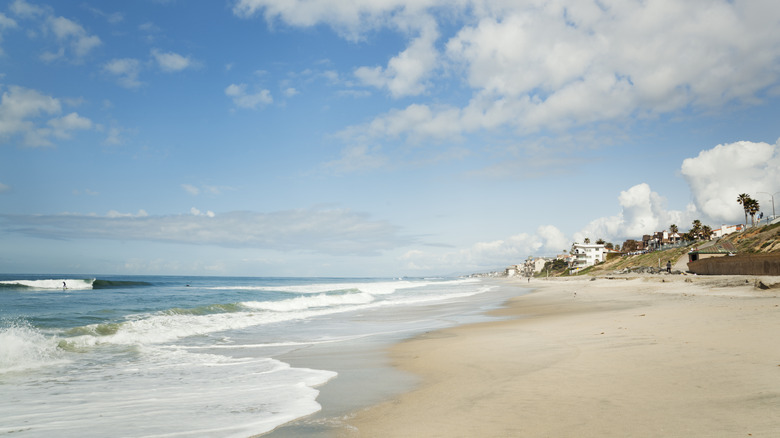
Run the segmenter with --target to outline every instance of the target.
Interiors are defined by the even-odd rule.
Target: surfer
[[[67,289],[67,286],[65,281],[63,281],[63,289]]]

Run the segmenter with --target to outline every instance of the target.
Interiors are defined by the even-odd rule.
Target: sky
[[[0,5],[0,273],[375,277],[451,275],[500,269],[533,256],[556,256],[586,238],[618,243],[676,225],[685,232],[696,218],[713,228],[745,221],[737,196],[748,192],[769,216],[780,198],[780,4],[775,0],[491,0],[224,0],[50,1],[16,0]]]

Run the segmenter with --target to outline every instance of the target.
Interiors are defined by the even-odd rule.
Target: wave
[[[97,280],[93,279],[72,279],[62,278],[60,279],[19,280],[10,280],[0,281],[0,287],[12,289],[23,289],[46,290],[53,289],[86,290],[93,289],[93,283]]]
[[[303,294],[313,294],[347,292],[363,292],[375,295],[388,295],[404,289],[417,288],[433,285],[441,285],[469,283],[479,281],[475,279],[462,279],[443,281],[432,279],[427,279],[423,280],[400,280],[373,282],[335,283],[320,283],[297,285],[275,286],[221,286],[210,288],[216,290],[234,290],[267,291]]]
[[[8,280],[0,281],[0,289],[56,290],[85,290],[114,288],[135,287],[150,286],[152,283],[141,281],[125,281],[98,279],[93,278],[87,279],[79,279],[62,278],[58,279],[47,279],[27,280],[23,279],[17,280]]]
[[[20,319],[9,322],[4,322],[0,328],[0,373],[23,371],[66,362],[56,343],[32,326],[25,320]]]
[[[149,286],[153,285],[153,283],[142,281],[123,281],[113,280],[95,279],[93,283],[93,289],[123,288],[126,287],[138,287]]]
[[[305,310],[313,308],[325,308],[329,307],[371,303],[375,298],[371,294],[360,292],[359,293],[333,294],[321,294],[313,296],[303,296],[287,300],[273,301],[253,301],[240,303],[244,306],[251,309],[259,309],[280,312],[285,312]]]
[[[281,300],[250,300],[234,303],[218,303],[189,308],[173,308],[152,313],[129,315],[125,320],[100,323],[72,328],[63,333],[58,345],[66,351],[80,351],[99,345],[137,345],[160,344],[192,336],[203,336],[230,330],[240,330],[245,328],[313,318],[346,312],[375,308],[384,308],[402,305],[416,305],[466,297],[487,292],[491,287],[475,288],[462,293],[447,287],[439,289],[436,293],[411,293],[395,295],[381,295],[390,289],[381,284],[371,289],[374,293],[366,292],[353,288],[343,291],[314,294],[305,294]],[[459,285],[462,281],[449,282]],[[435,282],[440,285],[447,282]],[[373,286],[377,283],[366,283]]]

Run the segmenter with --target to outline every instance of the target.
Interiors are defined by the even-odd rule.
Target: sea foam
[[[0,331],[0,373],[22,371],[65,362],[60,351],[57,347],[56,341],[46,336],[23,320],[16,320],[9,323],[2,324]]]

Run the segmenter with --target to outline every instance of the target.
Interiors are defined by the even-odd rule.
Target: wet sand
[[[753,286],[755,277],[642,276],[608,279],[531,282],[535,292],[512,300],[499,313],[509,319],[456,327],[428,333],[394,345],[389,352],[393,366],[421,377],[420,385],[381,404],[355,412],[335,434],[340,437],[764,437],[780,437],[780,289],[759,290]],[[518,289],[529,285],[517,282]]]

